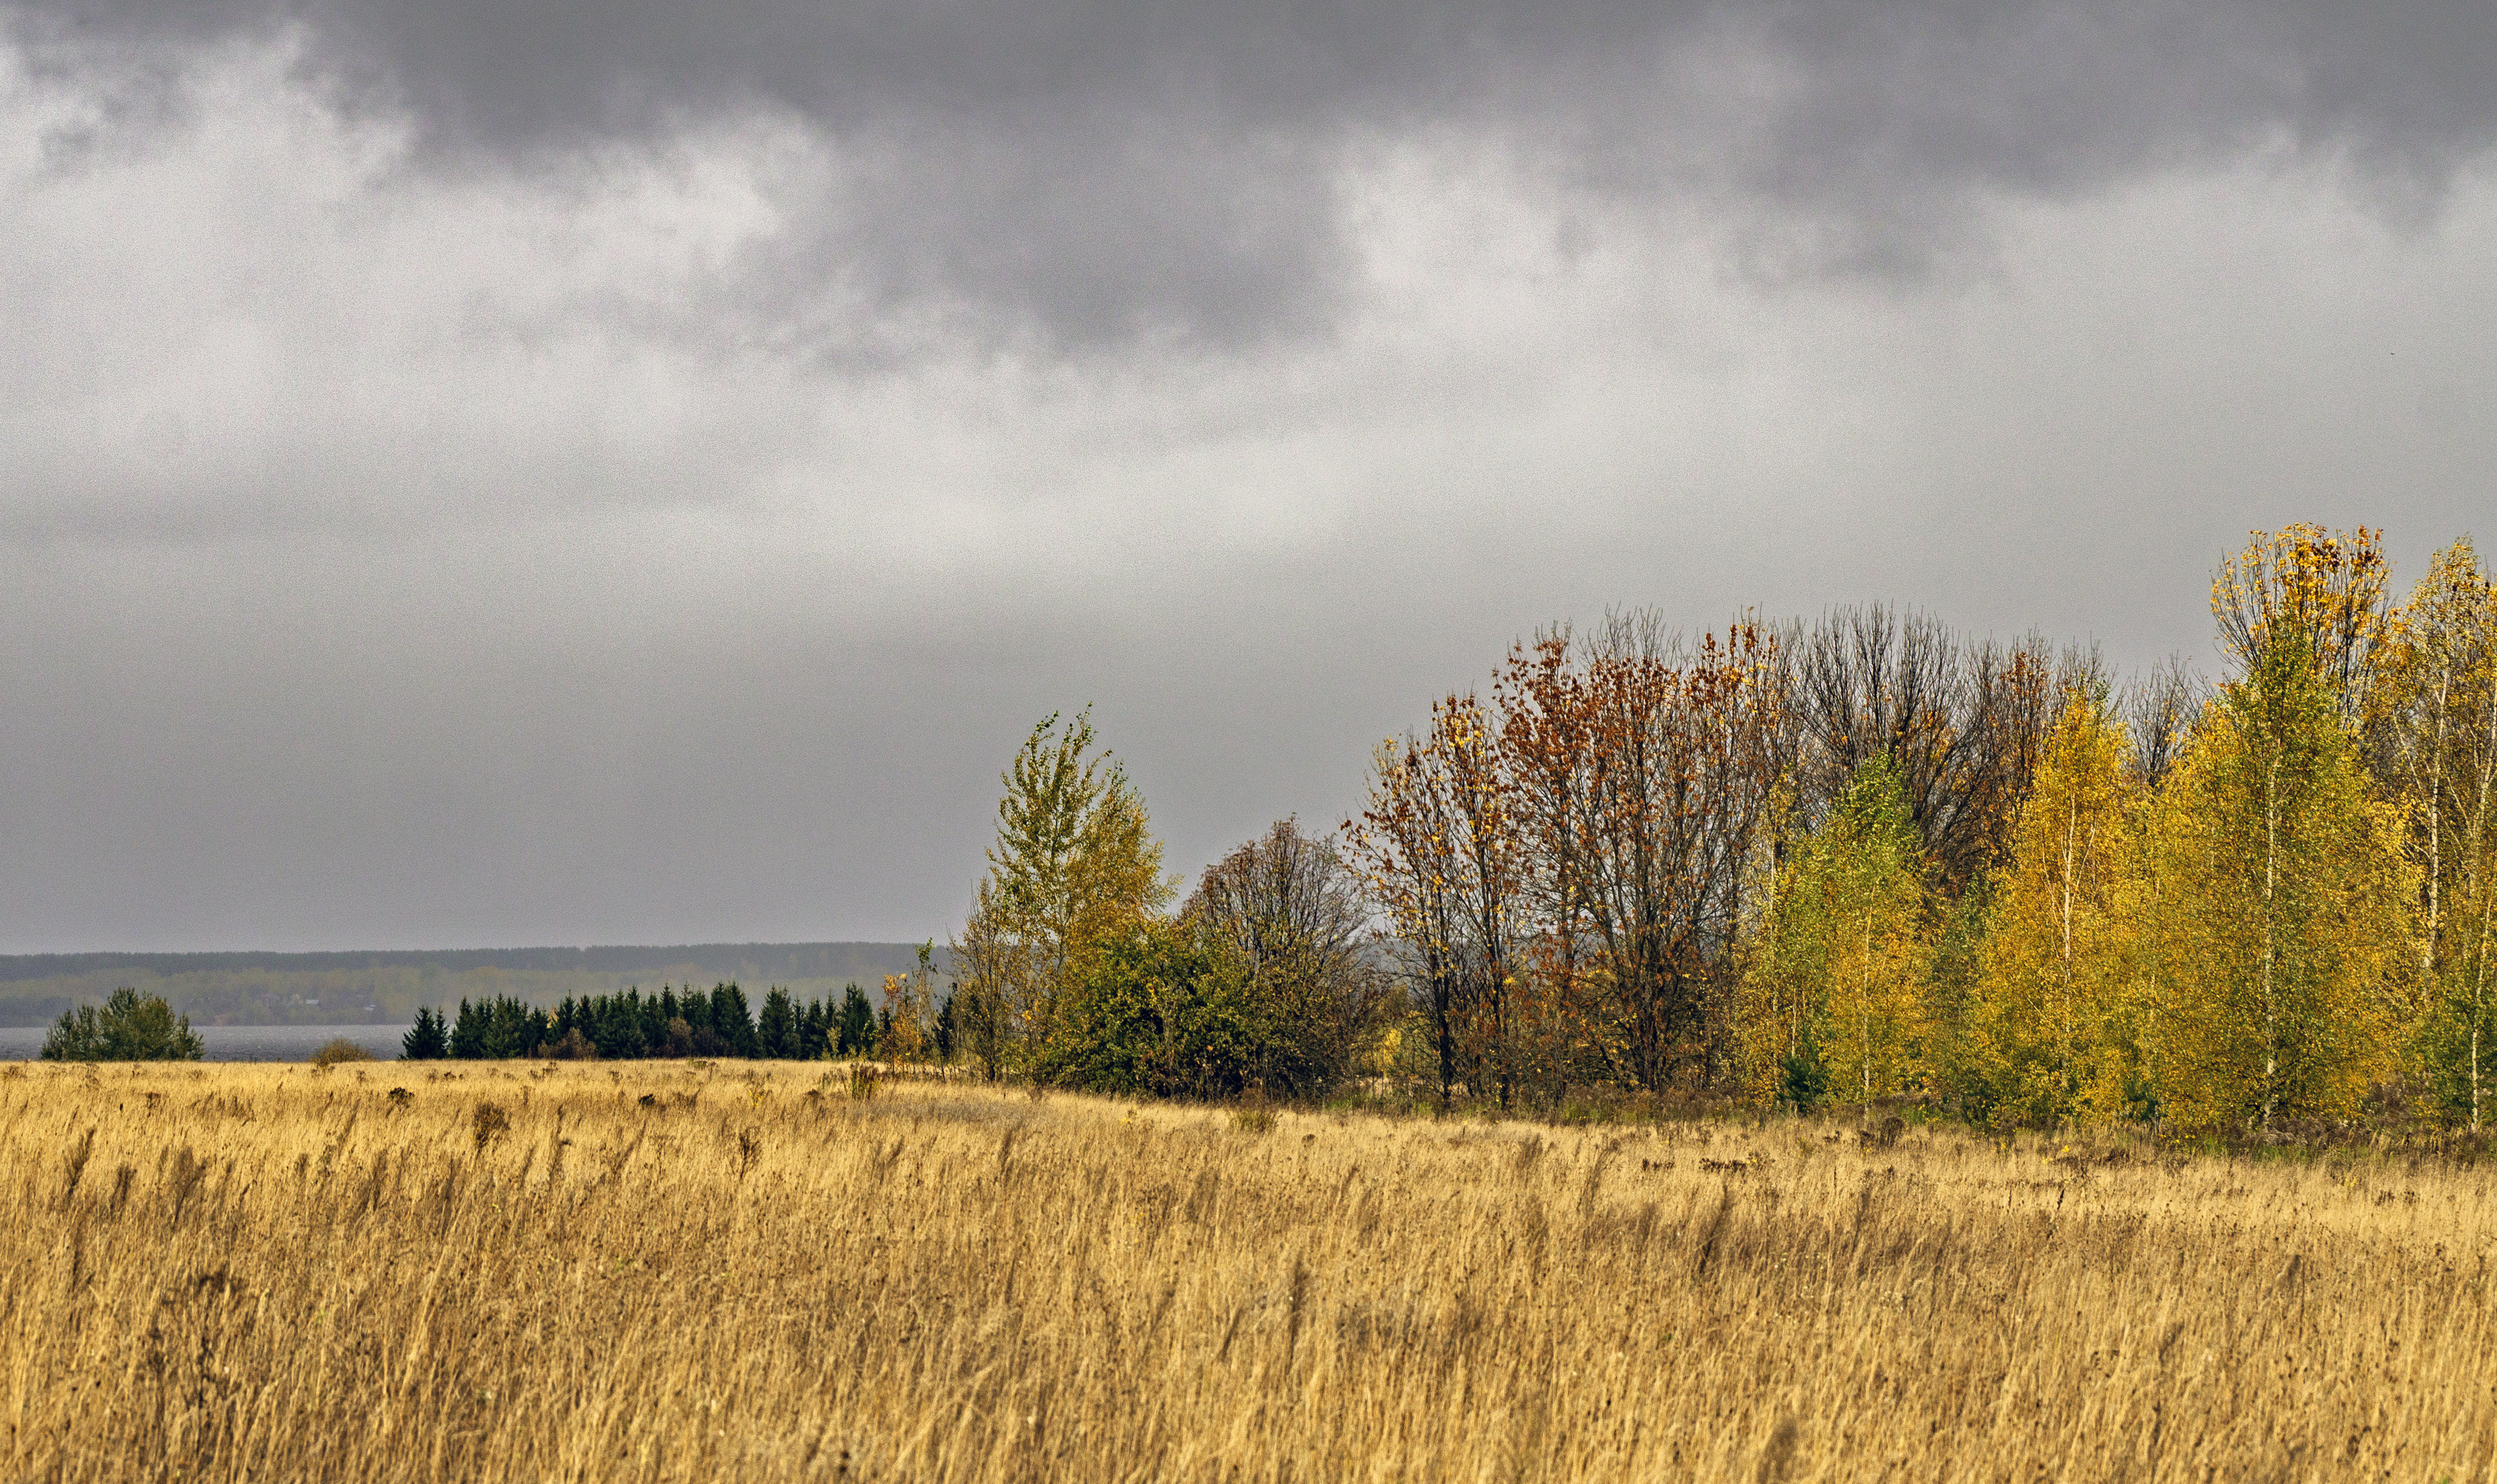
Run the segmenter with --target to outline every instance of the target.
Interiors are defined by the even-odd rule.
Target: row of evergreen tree
[[[953,1026],[951,1000],[933,1017],[932,1037],[894,1033],[895,995],[880,1013],[855,983],[837,999],[797,1000],[780,987],[768,989],[758,1013],[751,1010],[740,985],[719,983],[707,993],[691,985],[644,997],[635,987],[619,994],[567,998],[551,1012],[510,995],[460,1003],[454,1017],[424,1007],[401,1042],[405,1059],[499,1059],[537,1058],[629,1059],[690,1057],[805,1060],[874,1055],[881,1046],[906,1043],[916,1049],[932,1040],[940,1059],[950,1055]],[[905,995],[897,1006],[905,1017],[912,1013]]]

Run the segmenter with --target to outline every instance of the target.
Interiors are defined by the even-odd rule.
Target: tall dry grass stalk
[[[0,1154],[11,1172],[0,1249],[0,1475],[13,1479],[1542,1479],[2487,1478],[2497,1428],[2489,1264],[2497,1209],[2481,1173],[2379,1162],[2110,1161],[1915,1129],[1884,1148],[1814,1123],[1577,1131],[1278,1114],[1262,1132],[1222,1113],[898,1082],[864,1099],[802,1067],[470,1065],[459,1068],[34,1068],[0,1077]]]

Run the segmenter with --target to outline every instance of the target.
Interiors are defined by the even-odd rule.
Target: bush
[[[176,1017],[161,995],[142,997],[134,988],[117,989],[101,1008],[80,1005],[66,1011],[47,1036],[39,1055],[42,1059],[55,1061],[199,1060],[203,1058],[204,1042],[191,1028],[186,1016]]]
[[[342,1062],[370,1061],[376,1059],[367,1049],[345,1037],[336,1037],[325,1044],[312,1055],[310,1061],[313,1066],[324,1070]]]
[[[1032,1069],[1036,1080],[1071,1089],[1119,1095],[1231,1096],[1268,1084],[1286,1040],[1276,1004],[1219,939],[1185,920],[1149,922],[1122,938],[1100,945],[1090,955],[1062,1002],[1050,1039],[1037,1051]]]

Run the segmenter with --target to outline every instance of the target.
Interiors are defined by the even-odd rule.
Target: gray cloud
[[[1333,178],[1348,141],[1447,128],[1535,156],[1553,173],[1617,192],[1716,191],[1744,264],[1772,277],[1844,269],[1914,274],[1970,248],[1970,204],[1997,193],[2056,195],[2272,143],[2354,157],[2389,206],[2416,212],[2438,199],[2455,162],[2485,146],[2497,122],[2497,12],[2432,0],[2364,7],[2152,0],[1872,6],[1841,0],[1658,5],[1476,0],[1469,5],[1268,7],[972,3],[829,6],[752,0],[707,5],[318,0],[296,4],[36,0],[20,29],[56,62],[300,26],[313,41],[304,63],[349,95],[412,111],[437,157],[526,158],[759,110],[802,118],[857,168],[780,266],[772,312],[828,271],[881,303],[952,306],[994,334],[1036,333],[1063,349],[1149,341],[1232,345],[1330,327],[1343,313],[1350,254]]]
[[[971,894],[1002,762],[1033,718],[1092,700],[1185,871],[1286,812],[1330,824],[1357,804],[1368,748],[1543,622],[1651,602],[1686,625],[1886,596],[1981,630],[2098,636],[2120,666],[2207,650],[2206,576],[2248,528],[2305,519],[2389,525],[2403,572],[2483,518],[2497,451],[2497,179],[2487,16],[2463,7],[2340,13],[2240,6],[1371,10],[1274,17],[1024,7],[538,9],[217,6],[16,10],[0,47],[0,944],[74,950],[941,935]]]

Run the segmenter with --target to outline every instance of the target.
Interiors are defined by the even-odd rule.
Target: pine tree
[[[760,1056],[773,1059],[795,1059],[801,1055],[798,1049],[798,1018],[793,1010],[790,997],[784,989],[774,986],[768,989],[758,1022],[756,1035]]]
[[[414,1026],[402,1038],[401,1059],[414,1060],[441,1059],[449,1055],[449,1044],[443,1017],[431,1007],[419,1007]]]
[[[873,1007],[857,984],[853,983],[846,987],[837,1025],[836,1050],[841,1057],[870,1056],[874,1048],[875,1019]]]
[[[757,1036],[746,1000],[737,983],[730,982],[715,986],[710,999],[710,1029],[717,1044],[718,1055],[732,1058],[754,1058],[759,1055]]]
[[[460,1059],[479,1059],[487,1057],[488,1019],[481,1007],[474,1006],[464,997],[459,1003],[448,1043],[448,1056]]]
[[[42,1045],[38,1058],[49,1061],[199,1060],[204,1054],[203,1040],[191,1028],[186,1015],[177,1017],[162,995],[142,996],[133,987],[114,990],[103,1006],[79,1005],[64,1012]]]
[[[711,995],[688,985],[677,999],[678,1017],[687,1030],[687,1056],[709,1058],[723,1055],[725,1048],[720,1038],[714,1034],[711,1023],[712,1005]]]

